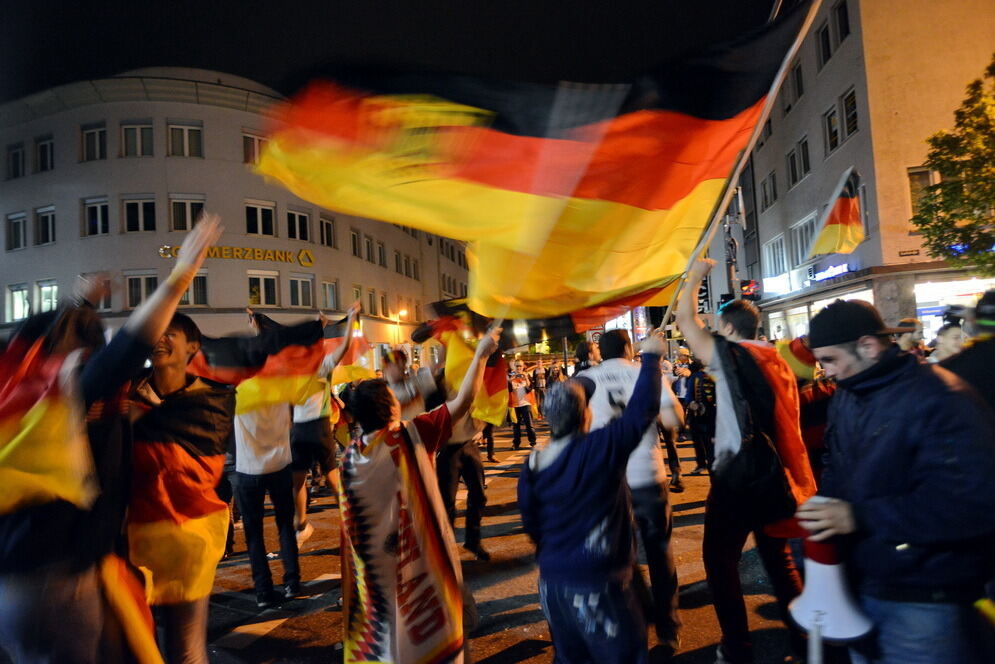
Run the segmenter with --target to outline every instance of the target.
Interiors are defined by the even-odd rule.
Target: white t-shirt
[[[732,395],[724,369],[716,352],[712,363],[708,368],[708,372],[715,382],[716,400],[715,459],[713,465],[713,470],[717,469],[725,462],[737,454],[741,447],[742,436],[738,421],[733,404]],[[769,343],[758,340],[743,340],[742,344],[770,345]]]
[[[630,398],[641,368],[633,362],[620,358],[612,358],[578,374],[592,380],[597,387],[589,403],[592,410],[592,430],[603,427],[620,415]],[[667,479],[662,453],[659,446],[656,422],[649,426],[637,448],[631,454],[627,465],[626,476],[630,488],[642,488],[661,484]],[[671,386],[663,379],[660,407],[661,414],[673,409]]]
[[[261,475],[280,471],[291,463],[290,435],[291,421],[291,411],[288,404],[277,404],[234,416],[234,425],[236,448],[236,471],[252,475]]]
[[[324,383],[322,389],[311,396],[302,404],[293,406],[293,422],[298,423],[307,422],[329,416],[331,412],[331,405],[330,380],[336,365],[333,361],[334,352],[325,356],[316,374]]]

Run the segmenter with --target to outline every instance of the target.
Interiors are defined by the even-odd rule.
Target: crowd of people
[[[624,329],[578,345],[570,364],[508,362],[507,391],[513,450],[530,444],[516,487],[522,522],[537,551],[539,597],[559,663],[648,663],[648,627],[655,629],[660,659],[667,662],[680,652],[679,580],[673,552],[670,494],[683,491],[677,442],[692,440],[696,465],[690,475],[709,475],[701,558],[721,634],[716,664],[756,662],[738,569],[744,546],[752,535],[799,662],[805,651],[805,634],[789,619],[789,605],[803,591],[803,542],[834,541],[845,563],[852,589],[875,628],[871,636],[829,654],[844,662],[889,664],[992,661],[989,628],[974,605],[995,587],[995,427],[992,413],[995,292],[987,292],[962,325],[944,325],[930,354],[915,318],[889,328],[869,303],[837,300],[814,316],[807,339],[759,340],[760,311],[744,299],[725,304],[710,331],[695,311],[697,289],[714,262],[700,259],[688,272],[688,291],[677,306],[676,323],[685,341],[672,358],[659,330],[636,346]],[[346,662],[469,662],[468,638],[477,620],[473,598],[463,581],[454,528],[459,482],[467,487],[463,547],[481,561],[491,560],[480,531],[486,496],[484,461],[495,462],[492,423],[473,417],[485,373],[501,355],[499,323],[476,336],[469,366],[461,377],[445,376],[445,359],[415,368],[401,349],[385,354],[382,377],[333,386],[333,373],[347,352],[360,304],[349,307],[344,341],[321,359],[312,377],[320,387],[298,401],[277,399],[250,410],[239,399],[239,386],[200,377],[189,368],[205,343],[195,322],[175,309],[223,227],[209,215],[188,234],[172,273],[107,343],[93,305],[101,295],[87,285],[76,300],[27,320],[0,359],[0,414],[32,405],[21,366],[38,352],[55,362],[61,394],[80,399],[58,422],[87,433],[77,456],[54,464],[92,490],[59,494],[26,479],[17,459],[0,462],[10,483],[0,504],[0,644],[19,662],[205,662],[209,602],[217,564],[232,548],[231,500],[240,511],[257,605],[264,610],[302,593],[298,546],[315,532],[307,517],[307,475],[321,477],[336,495],[341,515],[344,655]],[[327,317],[273,331],[272,321],[249,311],[264,356],[291,344],[320,344]],[[275,515],[283,577],[276,589],[263,534],[266,495]],[[5,446],[23,434],[63,435],[25,419],[0,421]],[[131,606],[114,599],[120,586],[136,589]],[[537,436],[537,416],[549,426],[549,440]],[[157,627],[156,637],[141,634],[144,623]],[[649,579],[636,562],[642,549]],[[42,480],[48,466],[31,466]]]

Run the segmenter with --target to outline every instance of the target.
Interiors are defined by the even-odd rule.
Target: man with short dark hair
[[[836,379],[838,388],[830,405],[827,434],[828,464],[823,472],[820,492],[831,500],[807,502],[796,513],[815,541],[839,535],[845,539],[848,564],[862,607],[875,624],[875,636],[850,650],[854,663],[896,664],[992,661],[975,639],[980,635],[972,603],[983,596],[983,588],[995,569],[995,422],[970,389],[955,375],[935,365],[922,365],[891,342],[888,335],[899,331],[885,326],[876,309],[866,302],[837,300],[818,313],[810,323],[809,344],[828,377]]]
[[[536,544],[540,575],[539,588],[541,604],[554,642],[556,661],[566,664],[597,662],[601,664],[645,664],[648,660],[645,620],[631,582],[635,559],[630,496],[624,480],[629,458],[660,413],[661,380],[658,360],[665,344],[658,334],[643,342],[644,361],[623,414],[598,430],[590,431],[592,414],[587,401],[600,390],[584,375],[552,386],[546,398],[546,417],[551,429],[551,440],[531,454],[522,469],[518,485],[518,502],[525,529]]]
[[[701,283],[716,261],[704,258],[693,263],[688,273],[687,290],[678,302],[677,323],[695,356],[707,366],[716,386],[716,427],[712,482],[706,505],[703,548],[705,571],[723,636],[717,655],[716,664],[744,664],[752,662],[752,646],[738,568],[744,544],[752,532],[786,624],[788,603],[801,592],[801,580],[788,549],[787,538],[804,536],[804,532],[791,517],[794,507],[815,494],[815,483],[799,427],[799,399],[795,376],[772,344],[756,340],[760,313],[750,301],[734,300],[722,308],[718,320],[718,334],[710,334],[696,314],[697,293]],[[748,477],[745,485],[738,470],[753,465],[737,463],[769,440],[778,454],[783,472],[779,495],[759,496],[751,483],[760,478]],[[796,631],[791,631],[795,651],[804,649]]]
[[[626,479],[631,491],[633,510],[646,554],[655,608],[653,619],[661,645],[673,655],[679,647],[678,580],[670,543],[672,531],[672,515],[668,497],[668,481],[658,440],[656,424],[647,427],[639,444],[630,456],[626,468]],[[592,415],[591,430],[597,430],[620,417],[633,397],[640,370],[633,360],[633,348],[627,330],[612,330],[603,334],[599,340],[601,363],[578,374],[593,381],[596,388],[589,402]],[[670,431],[683,423],[683,412],[671,390],[669,382],[662,380],[658,421]]]

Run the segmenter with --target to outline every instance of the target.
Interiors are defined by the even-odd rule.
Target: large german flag
[[[732,43],[713,45],[624,86],[559,86],[486,81],[465,77],[401,76],[343,85],[317,82],[281,109],[258,171],[276,179],[303,198],[332,209],[377,218],[472,242],[470,307],[492,317],[540,318],[553,316],[663,288],[683,270],[761,116],[775,77],[807,19],[811,2],[802,2],[775,22]]]
[[[810,249],[809,258],[820,255],[837,253],[850,254],[865,238],[864,225],[860,214],[859,195],[860,177],[852,166],[843,175],[818,226],[820,230]]]

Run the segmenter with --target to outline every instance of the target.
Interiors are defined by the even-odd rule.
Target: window
[[[320,217],[319,221],[320,225],[320,241],[323,246],[332,247],[337,247],[334,221],[332,218]]]
[[[7,321],[15,321],[27,318],[30,313],[30,304],[27,284],[17,284],[8,287],[8,304]]]
[[[194,277],[190,287],[182,294],[179,303],[182,306],[207,306],[207,276],[204,274],[199,274]]]
[[[288,211],[287,216],[287,237],[293,239],[297,239],[305,241],[309,241],[309,215],[305,213]]]
[[[395,251],[394,253],[395,271],[399,274],[403,274],[402,261],[402,256],[400,251]]]
[[[322,282],[323,306],[324,308],[330,310],[339,310],[339,303],[337,282]]]
[[[365,253],[366,259],[368,262],[375,263],[374,243],[371,237],[365,235],[364,239]]]
[[[278,273],[274,272],[252,271],[248,271],[249,302],[252,306],[276,306],[278,303],[277,292],[277,281]]]
[[[7,219],[6,248],[8,251],[20,249],[26,247],[26,215],[23,213],[8,215]]]
[[[801,222],[791,227],[790,231],[791,243],[791,253],[792,265],[796,267],[804,263],[808,260],[808,252],[816,232],[816,215],[813,214]]]
[[[203,199],[197,200],[192,200],[176,198],[170,198],[171,227],[173,231],[186,231],[191,230],[203,212],[205,203]]]
[[[376,291],[371,288],[368,292],[368,311],[369,315],[376,316],[378,315],[377,302]]]
[[[823,116],[825,151],[827,155],[834,151],[839,145],[841,141],[839,121],[837,110],[835,107],[827,111]]]
[[[172,156],[195,157],[203,157],[202,134],[202,126],[181,125],[168,125],[169,145],[168,155]]]
[[[801,179],[797,153],[793,148],[786,156],[786,162],[789,188],[793,187]]]
[[[465,283],[461,283],[461,294],[462,298],[467,296],[467,284]]]
[[[789,151],[786,157],[786,162],[789,188],[798,183],[810,170],[810,165],[808,152],[807,139],[805,138],[798,142],[793,150]]]
[[[7,146],[6,179],[13,179],[25,176],[25,169],[24,148],[22,143]]]
[[[377,261],[379,266],[387,268],[386,248],[383,242],[377,242]]]
[[[380,293],[380,307],[381,315],[385,317],[390,317],[390,313],[387,302],[387,295],[384,293]]]
[[[260,156],[268,141],[264,138],[252,134],[242,133],[243,155],[243,163],[248,164],[254,164],[258,163]]]
[[[39,312],[53,311],[58,307],[58,286],[56,280],[43,280],[36,283],[38,298]]]
[[[848,138],[858,130],[858,118],[855,91],[851,90],[844,94],[841,100],[841,104],[843,119],[843,126],[846,138]]]
[[[362,298],[362,287],[358,285],[353,285],[352,290],[352,302],[361,302]]]
[[[106,198],[90,199],[84,201],[84,221],[83,236],[105,235],[109,233],[108,208],[108,204]]]
[[[767,243],[763,246],[763,271],[765,277],[775,277],[787,272],[784,243],[784,236],[781,235]]]
[[[803,177],[809,173],[811,169],[807,137],[803,137],[797,144],[797,152],[799,157],[802,177]]]
[[[139,124],[126,124],[121,127],[122,134],[121,141],[121,154],[125,157],[132,157],[153,156],[153,128],[151,124]]]
[[[55,229],[55,211],[54,207],[50,206],[45,208],[40,208],[35,210],[34,236],[34,245],[44,245],[54,243],[56,238]]]
[[[765,122],[763,126],[759,137],[757,143],[757,149],[761,148],[772,135],[772,125],[771,120],[769,117]]]
[[[800,62],[796,62],[792,67],[789,75],[782,88],[781,95],[783,114],[787,115],[804,93],[804,86],[802,70]]]
[[[419,321],[421,320],[421,314],[420,303],[416,303],[415,308],[415,316],[414,320]]]
[[[129,308],[134,308],[138,306],[154,292],[158,286],[158,277],[154,275],[125,276],[126,294],[126,306]]]
[[[155,202],[152,200],[129,200],[124,203],[125,232],[155,231],[156,227],[155,222]]]
[[[405,255],[404,258],[404,273],[406,277],[411,277],[411,262],[409,256]]]
[[[361,258],[362,256],[360,235],[358,231],[353,229],[350,230],[351,250],[353,256]]]
[[[843,0],[835,5],[833,9],[833,13],[836,25],[837,43],[841,43],[850,33],[850,25],[846,0]]]
[[[106,129],[102,123],[95,125],[86,125],[81,128],[82,138],[82,161],[90,161],[106,159]]]
[[[927,167],[913,167],[908,169],[907,168],[909,184],[912,216],[920,212],[921,201],[927,187],[934,183],[933,174]]]
[[[832,55],[832,43],[829,25],[824,22],[818,29],[816,33],[816,39],[819,68],[820,69],[829,61]]]
[[[54,169],[54,142],[51,136],[43,136],[35,139],[35,172],[44,172]]]
[[[416,280],[420,280],[419,265],[418,260],[412,260],[412,277]]]
[[[103,297],[97,302],[90,302],[99,311],[110,311],[112,308],[112,294],[111,281],[108,279],[103,279]],[[102,276],[100,273],[94,274],[92,273],[79,275],[89,281],[92,281]]]
[[[761,211],[765,210],[771,206],[777,199],[777,193],[776,174],[773,170],[761,182]]]
[[[309,277],[297,276],[293,276],[289,279],[290,285],[290,306],[297,307],[304,307],[309,308],[313,307],[313,280]]]
[[[275,236],[275,227],[274,223],[275,213],[275,209],[272,204],[258,203],[247,203],[245,208],[246,214],[246,234],[255,235]]]

